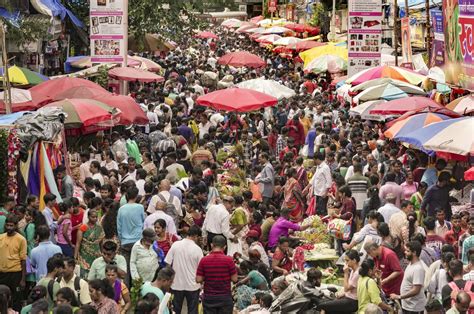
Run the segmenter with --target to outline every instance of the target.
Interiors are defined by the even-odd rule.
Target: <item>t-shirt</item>
[[[426,247],[428,247],[432,249],[436,252],[437,256],[437,258],[440,258],[441,253],[441,249],[445,242],[444,238],[443,238],[438,235],[428,235],[427,234],[425,243]]]
[[[26,261],[27,247],[26,239],[20,234],[16,232],[13,236],[9,236],[5,233],[0,235],[0,272],[8,273],[13,272],[21,272],[21,261]]]
[[[251,270],[247,276],[248,276],[250,280],[249,281],[249,285],[253,288],[258,288],[261,284],[265,283],[267,286],[268,289],[268,284],[264,276],[259,272],[255,270]]]
[[[401,295],[408,293],[415,285],[421,285],[422,287],[417,295],[402,300],[402,309],[404,310],[418,312],[424,311],[427,300],[424,292],[424,288],[425,270],[423,266],[421,261],[414,263],[410,263],[405,270],[405,273],[400,290]]]
[[[203,256],[202,250],[194,241],[185,238],[183,240],[175,242],[172,246],[165,258],[165,262],[171,265],[176,274],[173,282],[171,288],[178,291],[194,291],[199,290],[200,286],[195,280],[196,277],[196,273],[199,262]]]
[[[284,237],[288,237],[289,232],[289,228],[295,231],[299,231],[301,227],[297,224],[293,223],[286,219],[282,217],[280,217],[273,225],[269,233],[268,240],[268,247],[272,248],[276,246],[280,237],[282,236]]]
[[[380,296],[380,291],[375,281],[371,277],[365,276],[367,277],[359,277],[357,284],[357,288],[358,310],[358,314],[364,314],[365,310],[369,303],[376,304],[376,305],[381,304],[382,300]]]
[[[164,297],[164,294],[162,290],[158,288],[153,286],[150,282],[145,282],[142,287],[141,290],[141,295],[143,298],[146,294],[151,293],[155,294],[159,299],[161,303]],[[163,313],[164,314],[168,314],[170,313],[168,308],[166,308]]]
[[[451,305],[451,296],[452,288],[447,283],[442,289],[442,296],[443,306],[448,307]],[[466,281],[462,279],[457,279],[459,280],[455,280],[454,282],[459,289],[460,290],[464,290],[464,289],[466,282]],[[474,292],[474,285],[472,285],[471,288],[471,292]]]
[[[381,247],[382,252],[380,258],[376,258],[375,261],[376,266],[381,272],[381,278],[383,279],[388,277],[394,272],[401,272],[401,274],[396,278],[387,283],[382,286],[383,291],[388,295],[392,293],[396,294],[400,294],[400,286],[402,282],[403,278],[403,271],[400,265],[399,260],[395,252],[385,247]]]
[[[58,291],[60,288],[60,284],[54,280],[53,287],[52,292],[53,290],[53,296],[50,296],[50,292],[48,289],[49,282],[54,279],[52,279],[47,277],[43,277],[38,283],[37,285],[40,285],[46,288],[47,289],[47,293],[46,300],[48,301],[49,309],[52,309],[56,300],[56,295]]]
[[[197,276],[200,276],[204,278],[204,296],[222,296],[231,297],[231,276],[235,275],[237,271],[233,260],[230,256],[226,256],[223,252],[211,252],[210,254],[202,258],[197,269]]]
[[[67,218],[65,218],[58,227],[57,238],[57,243],[60,244],[68,244],[65,237],[63,233],[63,230],[64,226],[68,226],[67,229],[67,234],[69,239],[71,239],[72,230],[72,226],[71,219]]]

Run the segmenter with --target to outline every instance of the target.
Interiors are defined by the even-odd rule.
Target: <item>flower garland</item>
[[[8,180],[7,164],[8,156],[8,138],[9,134],[8,130],[0,129],[0,182],[7,182]],[[3,184],[0,184],[0,203],[2,203],[6,200],[7,194],[7,185]]]
[[[8,146],[8,158],[7,167],[8,175],[7,188],[7,192],[9,196],[13,196],[16,200],[18,196],[18,184],[17,180],[18,168],[18,159],[20,155],[20,151],[21,145],[16,130],[12,129],[9,133],[7,140]]]

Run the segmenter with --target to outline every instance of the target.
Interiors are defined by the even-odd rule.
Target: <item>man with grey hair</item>
[[[378,211],[384,218],[385,223],[389,223],[392,216],[393,215],[400,212],[400,209],[395,205],[396,199],[395,195],[391,193],[389,193],[388,195],[387,193],[385,200],[386,200],[386,204],[378,209]]]
[[[176,225],[173,218],[165,212],[167,207],[167,203],[163,201],[159,200],[156,203],[155,207],[155,211],[147,217],[146,218],[144,222],[144,228],[154,228],[154,226],[155,222],[159,219],[163,219],[166,223],[166,231],[171,234],[177,235],[177,230]]]

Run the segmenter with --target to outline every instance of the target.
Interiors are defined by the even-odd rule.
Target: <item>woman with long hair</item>
[[[108,283],[107,279],[99,280],[101,279],[97,279],[89,281],[89,291],[92,301],[91,305],[96,309],[98,314],[120,314],[120,312],[116,302],[114,300],[114,291],[110,284]]]
[[[402,240],[404,244],[405,244],[412,240],[413,236],[419,233],[425,235],[425,230],[421,227],[418,224],[417,217],[416,213],[412,212],[407,214],[408,226],[406,226],[402,227]]]
[[[11,292],[9,287],[5,285],[0,285],[0,313],[3,314],[17,314],[19,313],[12,309],[12,299]]]
[[[348,250],[344,257],[345,262],[344,271],[344,283],[343,285],[344,289],[336,294],[337,299],[323,303],[318,306],[318,310],[323,310],[327,314],[339,314],[356,312],[358,308],[357,293],[358,288],[360,255],[358,251],[354,250]]]
[[[363,206],[361,216],[362,220],[365,224],[366,216],[370,211],[377,211],[381,206],[381,201],[379,197],[379,188],[375,186],[373,186],[368,189],[367,193],[368,199],[365,200]]]
[[[88,222],[82,225],[78,232],[77,237],[77,241],[74,254],[75,259],[77,260],[80,266],[81,270],[81,277],[83,278],[87,277],[87,275],[93,262],[96,258],[101,256],[100,247],[100,243],[104,237],[104,232],[102,227],[98,222],[98,216],[97,211],[90,209],[88,212]]]
[[[104,205],[107,209],[100,223],[103,229],[104,233],[104,239],[117,241],[117,219],[118,211],[120,207],[120,204],[112,199],[105,199]]]
[[[178,241],[178,239],[176,235],[168,233],[166,230],[166,221],[162,219],[157,219],[154,224],[154,229],[156,233],[157,237],[156,241],[153,245],[154,247],[158,246],[163,251],[165,257],[174,242]]]
[[[410,198],[410,202],[413,204],[414,210],[417,215],[417,220],[420,224],[423,218],[420,212],[420,209],[423,198],[428,186],[426,182],[420,182],[420,183],[417,188],[417,192],[413,194]]]
[[[291,209],[290,218],[294,221],[301,221],[302,219],[305,204],[306,204],[305,200],[302,194],[302,187],[298,179],[298,174],[296,168],[289,168],[286,174],[287,176],[287,180],[283,188],[284,194],[284,198],[282,206]]]
[[[72,307],[74,312],[78,307],[79,305],[74,291],[70,288],[66,287],[63,287],[58,290],[56,294],[56,304],[57,306],[64,305],[68,305]]]
[[[358,313],[364,313],[366,308],[370,304],[374,304],[386,311],[390,311],[391,307],[382,301],[380,294],[381,292],[379,286],[380,283],[377,283],[375,273],[375,262],[371,259],[367,259],[361,263],[359,270],[359,278],[357,283],[357,287]]]
[[[111,287],[114,289],[114,300],[117,304],[120,310],[120,314],[126,314],[128,310],[129,310],[131,306],[131,302],[129,290],[125,284],[119,279],[118,274],[118,269],[116,265],[106,265],[105,273],[106,275],[106,279]]]

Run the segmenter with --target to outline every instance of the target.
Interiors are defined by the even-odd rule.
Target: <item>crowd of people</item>
[[[48,193],[42,198],[45,206],[40,212],[40,200],[34,195],[17,202],[10,197],[0,207],[0,313],[130,313],[156,313],[160,307],[163,313],[234,313],[270,313],[272,304],[289,287],[285,277],[294,271],[293,249],[302,243],[295,233],[311,227],[302,220],[311,215],[346,220],[351,227],[349,241],[337,240],[334,245],[343,263],[340,269],[343,285],[334,298],[320,303],[316,309],[325,313],[380,313],[394,309],[393,299],[399,301],[404,314],[429,312],[470,313],[474,308],[474,216],[469,209],[453,213],[451,206],[456,203],[468,203],[471,186],[462,180],[462,164],[433,159],[419,151],[406,148],[383,137],[384,124],[349,116],[350,104],[335,97],[328,78],[306,74],[290,59],[284,59],[258,46],[245,36],[218,29],[221,38],[216,46],[205,40],[183,39],[178,48],[159,61],[165,70],[166,83],[132,86],[132,94],[147,113],[150,124],[113,132],[98,143],[96,151],[85,151],[80,154],[80,162],[69,175],[68,167],[58,166],[55,173],[62,201],[58,204],[56,195]],[[217,88],[202,81],[204,72],[215,72],[220,78],[231,74],[234,83],[261,76],[278,81],[296,91],[296,97],[280,100],[276,107],[243,114],[213,110],[196,104],[197,97]],[[261,55],[268,64],[264,69],[238,69],[217,64],[218,57],[237,48]],[[321,272],[314,267],[306,271],[307,285],[321,287]],[[222,172],[229,169],[244,176],[243,182],[221,182]],[[230,193],[227,184],[244,187]]]

